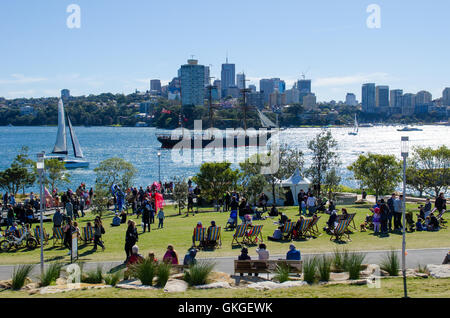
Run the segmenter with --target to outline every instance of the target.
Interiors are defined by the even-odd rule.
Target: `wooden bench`
[[[172,264],[171,266],[174,271],[178,273],[183,273],[185,269],[188,269],[189,267],[189,265],[177,264]]]
[[[242,274],[247,273],[267,274],[272,273],[276,271],[277,266],[288,266],[290,274],[296,274],[298,275],[302,273],[302,261],[290,260],[236,260],[234,262],[234,273]]]

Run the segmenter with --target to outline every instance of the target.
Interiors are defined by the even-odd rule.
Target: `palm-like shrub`
[[[400,265],[399,258],[395,250],[392,250],[386,254],[383,259],[380,265],[380,268],[385,271],[389,273],[390,276],[398,276]]]
[[[26,279],[34,267],[34,265],[30,264],[24,264],[14,268],[12,279],[12,289],[15,290],[19,290],[24,286]]]
[[[49,266],[40,277],[40,286],[44,286],[42,287],[48,286],[55,282],[60,276],[61,270],[63,266],[63,264],[59,263],[53,263],[49,265]]]
[[[215,265],[214,263],[207,261],[200,261],[195,264],[191,265],[190,265],[189,269],[185,272],[184,279],[187,283],[191,286],[203,285],[207,283],[207,280],[209,275],[212,271]]]
[[[343,272],[347,270],[350,257],[350,253],[345,249],[342,251],[337,250],[339,249],[335,249],[332,263],[335,271],[338,272]]]

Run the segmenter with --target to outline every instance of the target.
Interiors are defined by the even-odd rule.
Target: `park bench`
[[[302,261],[288,260],[234,260],[234,273],[245,274],[245,273],[260,274],[264,274],[264,273],[268,275],[276,271],[277,266],[288,266],[290,274],[296,274],[298,275],[302,273]]]

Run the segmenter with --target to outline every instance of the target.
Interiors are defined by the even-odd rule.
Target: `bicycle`
[[[23,231],[22,235],[19,238],[14,235],[14,233],[5,233],[5,239],[1,241],[0,242],[0,250],[3,251],[8,251],[13,247],[17,248],[16,249],[16,250],[20,248],[24,242],[26,243],[26,247],[29,249],[34,249],[36,248],[38,244],[37,240],[33,237],[32,236],[28,229],[22,225]]]

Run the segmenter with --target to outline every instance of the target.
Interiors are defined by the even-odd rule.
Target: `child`
[[[306,217],[306,204],[305,200],[302,200],[301,203],[301,207],[302,215],[305,215]]]
[[[161,207],[159,211],[157,216],[159,220],[158,229],[161,228],[163,228],[163,222],[165,217],[164,214],[163,208]]]
[[[374,209],[374,216],[373,220],[374,226],[374,233],[377,234],[380,232],[381,224],[381,217],[380,210],[378,207]]]
[[[416,230],[419,231],[424,231],[426,230],[423,226],[421,217],[420,219],[419,217],[418,220],[416,223]]]

